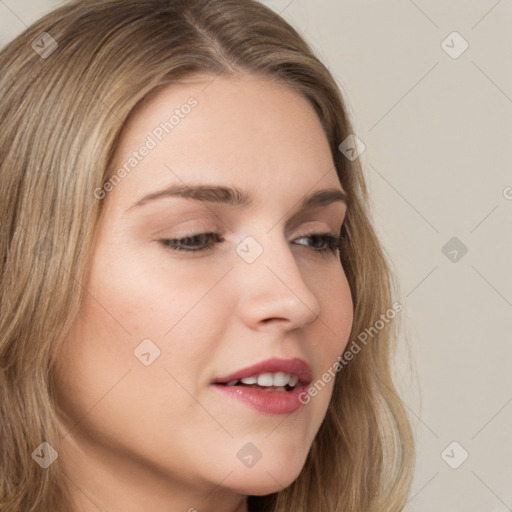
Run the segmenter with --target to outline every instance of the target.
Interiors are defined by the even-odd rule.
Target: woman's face
[[[248,77],[189,81],[160,90],[141,106],[128,121],[115,155],[114,170],[117,177],[97,195],[103,203],[83,305],[76,325],[58,359],[57,390],[64,439],[59,454],[87,511],[93,501],[109,510],[235,510],[248,494],[269,494],[287,486],[299,475],[314,438],[324,418],[332,394],[333,382],[322,383],[322,390],[304,406],[298,401],[296,389],[319,380],[345,349],[352,325],[352,298],[339,255],[326,240],[311,235],[338,235],[345,215],[346,203],[335,198],[302,208],[302,200],[323,189],[342,191],[324,132],[313,108],[304,98],[283,85]],[[236,188],[251,200],[228,202],[228,194],[217,191],[185,196],[196,186]],[[260,378],[256,386],[249,381],[233,386],[215,384],[248,367],[274,359],[269,364],[247,370],[240,376]],[[278,372],[301,378],[294,391],[275,390],[290,380]]]

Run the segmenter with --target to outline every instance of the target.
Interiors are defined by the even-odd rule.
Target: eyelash
[[[209,244],[198,249],[190,249],[183,245],[187,241],[200,239],[202,237],[214,238],[216,243],[221,243],[223,240],[220,234],[211,232],[209,233],[203,233],[178,239],[164,239],[159,241],[165,248],[176,251],[181,251],[199,253],[213,251],[213,245]],[[312,249],[314,252],[327,255],[330,250],[334,254],[343,248],[345,241],[344,236],[334,236],[330,234],[312,234],[300,237],[298,239],[309,238],[315,238],[327,243],[327,247],[320,249]]]

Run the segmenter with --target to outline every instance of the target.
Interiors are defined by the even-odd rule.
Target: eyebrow
[[[163,198],[170,197],[179,197],[204,202],[214,203],[243,208],[247,208],[254,204],[254,200],[252,194],[236,187],[204,184],[198,185],[174,184],[164,189],[148,194],[131,206],[127,211],[140,207],[149,202]],[[304,197],[301,202],[299,207],[301,210],[318,207],[326,206],[334,202],[339,202],[348,203],[348,196],[346,192],[336,188],[329,188],[318,190]]]

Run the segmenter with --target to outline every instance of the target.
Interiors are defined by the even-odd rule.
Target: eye
[[[315,246],[313,249],[314,251],[322,253],[327,253],[331,252],[335,254],[339,251],[341,251],[344,242],[344,238],[341,236],[336,236],[329,234],[312,234],[307,236],[299,238],[295,240],[312,240]],[[320,244],[320,247],[317,245]]]
[[[214,249],[214,245],[225,241],[223,237],[218,233],[211,232],[209,233],[203,233],[177,239],[163,239],[158,241],[166,248],[175,251],[184,251],[196,253],[208,252]],[[342,250],[344,239],[342,236],[335,236],[331,234],[309,234],[309,235],[298,238],[294,240],[308,240],[312,242],[308,247],[314,252],[328,255],[330,253],[335,254]]]
[[[163,246],[172,250],[178,251],[201,252],[213,249],[213,244],[206,241],[214,239],[214,243],[219,243],[223,241],[221,235],[217,233],[203,233],[178,239],[168,239],[160,240],[160,242]]]

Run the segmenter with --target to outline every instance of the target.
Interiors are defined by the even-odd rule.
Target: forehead
[[[215,77],[190,79],[161,89],[150,96],[135,110],[124,128],[115,156],[112,169],[114,173],[123,168],[125,177],[115,191],[116,199],[124,202],[138,195],[149,193],[160,186],[189,181],[230,184],[253,190],[258,189],[264,194],[276,193],[277,189],[308,190],[316,184],[340,187],[327,140],[314,108],[306,99],[288,86],[264,79],[244,76],[233,78]]]

